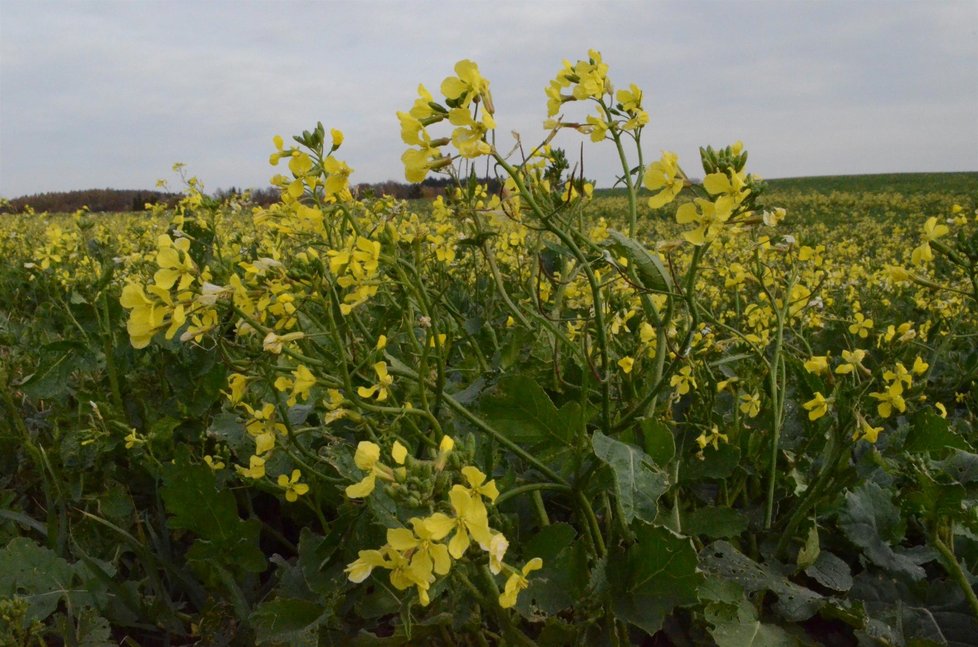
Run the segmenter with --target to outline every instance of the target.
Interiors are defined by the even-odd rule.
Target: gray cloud
[[[297,133],[319,120],[347,134],[341,157],[356,169],[354,181],[401,179],[399,128],[394,113],[411,105],[419,82],[434,91],[458,59],[473,58],[492,82],[501,146],[516,129],[527,143],[542,135],[545,107],[543,88],[565,59],[580,58],[592,47],[601,51],[619,88],[633,81],[645,89],[652,122],[645,136],[647,159],[673,149],[694,174],[697,145],[745,141],[752,153],[752,170],[766,177],[837,173],[978,169],[978,4],[971,0],[925,3],[888,1],[764,2],[277,2],[92,2],[0,0],[0,196],[89,187],[143,188],[168,175],[173,162],[182,161],[211,188],[264,185],[275,171],[266,164],[272,135]],[[585,145],[585,172],[607,185],[615,175],[615,154],[608,147]],[[576,158],[581,139],[568,134],[558,141]]]

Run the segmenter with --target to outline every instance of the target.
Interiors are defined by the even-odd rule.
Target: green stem
[[[114,353],[115,341],[108,304],[108,292],[104,289],[101,294],[101,308],[104,319],[102,323],[103,329],[102,339],[107,371],[113,403],[119,415],[124,417],[125,413]]]
[[[947,571],[962,590],[975,617],[978,618],[978,597],[965,572],[951,550],[940,538],[935,528],[931,533],[931,541],[942,557],[942,561]]]
[[[790,304],[788,298],[794,281],[790,281],[785,290],[784,306],[780,309],[776,310],[777,322],[775,341],[769,372],[769,386],[772,405],[772,437],[769,474],[765,512],[765,529],[770,529],[773,521],[774,498],[777,480],[777,468],[779,453],[779,444],[783,419],[784,394],[781,387],[784,371],[783,367],[782,350],[785,320],[789,313]]]
[[[542,482],[528,484],[508,489],[503,492],[499,495],[494,503],[497,507],[507,500],[516,496],[529,492],[533,492],[543,490],[556,490],[566,492],[571,492],[570,486],[556,483],[546,483]]]

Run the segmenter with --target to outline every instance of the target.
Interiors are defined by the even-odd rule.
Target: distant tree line
[[[366,183],[357,185],[354,189],[355,194],[360,198],[374,196],[389,195],[398,199],[412,200],[417,199],[432,199],[455,187],[457,181],[448,177],[428,177],[422,183],[408,184],[390,180],[379,183]],[[502,186],[502,182],[494,178],[478,178],[478,183],[487,185],[490,193],[498,192]]]
[[[146,204],[173,204],[180,198],[179,194],[166,192],[143,190],[119,190],[106,188],[59,192],[48,192],[14,198],[5,203],[3,211],[14,213],[20,213],[28,210],[27,207],[38,213],[43,212],[59,213],[72,212],[87,206],[92,212],[123,212],[144,210]]]
[[[37,213],[71,213],[85,207],[94,212],[120,212],[143,211],[147,205],[163,204],[172,205],[182,196],[178,193],[144,190],[120,190],[107,188],[57,192],[48,192],[24,196],[4,201],[0,206],[0,212],[20,213],[31,210]],[[361,183],[352,188],[354,193],[359,198],[389,195],[399,199],[432,199],[455,186],[455,180],[447,177],[426,178],[422,183],[410,184],[393,181],[377,183]],[[217,189],[211,196],[222,201],[233,197],[238,198],[247,193],[249,202],[257,206],[267,206],[280,200],[280,190],[276,187],[270,187],[244,190],[233,186],[227,189]],[[489,178],[477,180],[482,184],[487,184],[490,192],[498,192],[501,188],[501,181]]]

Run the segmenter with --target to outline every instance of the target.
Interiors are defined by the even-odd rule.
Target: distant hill
[[[938,191],[943,191],[954,194],[971,194],[978,193],[978,172],[931,172],[927,173],[903,173],[825,176],[808,176],[804,177],[765,179],[770,192],[789,191],[814,192],[826,194],[836,191],[845,192],[890,192],[908,195]],[[614,189],[596,189],[595,194],[601,196],[626,196],[625,188]],[[647,193],[643,188],[642,193]]]
[[[834,191],[847,192],[887,192],[905,194],[915,194],[939,191],[958,194],[978,193],[978,171],[977,172],[909,173],[821,176],[769,179],[765,180],[771,191],[788,191],[793,190],[827,194]]]

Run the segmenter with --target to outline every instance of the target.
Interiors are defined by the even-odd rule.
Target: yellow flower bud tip
[[[408,452],[407,448],[398,441],[395,440],[391,452],[393,458],[398,465],[404,465]]]
[[[455,442],[450,436],[443,436],[440,442],[439,447],[439,453],[443,454],[447,454],[451,452],[454,448]]]

